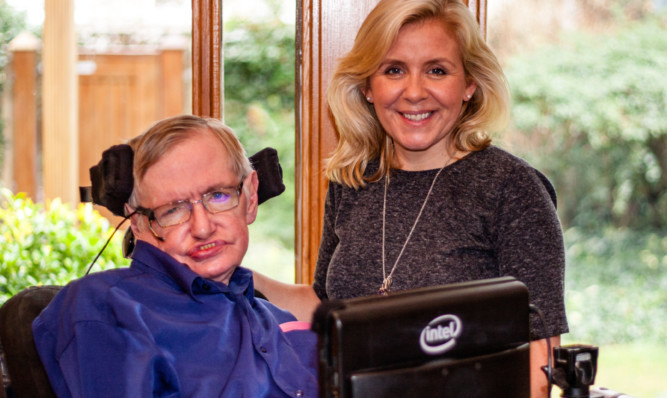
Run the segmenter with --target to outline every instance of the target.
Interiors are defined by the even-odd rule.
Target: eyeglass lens
[[[238,205],[240,192],[240,187],[236,189],[218,189],[205,194],[197,201],[180,201],[164,205],[154,209],[153,214],[155,221],[162,227],[167,227],[183,223],[189,220],[191,216],[194,204],[201,202],[207,211],[213,214],[232,209]]]

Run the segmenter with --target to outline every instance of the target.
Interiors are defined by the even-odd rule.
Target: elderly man
[[[248,247],[248,225],[256,219],[258,178],[235,135],[219,121],[191,116],[180,116],[160,121],[131,143],[134,153],[134,189],[126,208],[131,217],[131,228],[137,240],[130,267],[92,274],[67,285],[33,323],[36,344],[54,390],[59,397],[144,397],[153,396],[222,397],[313,397],[317,396],[316,337],[290,314],[254,296],[252,272],[240,266]]]

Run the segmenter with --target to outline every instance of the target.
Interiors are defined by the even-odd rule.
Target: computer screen
[[[391,295],[324,301],[314,315],[313,328],[319,335],[319,347],[320,397],[372,398],[397,397],[495,397],[528,398],[530,394],[529,371],[529,312],[528,291],[524,284],[510,277],[504,277],[390,293]]]

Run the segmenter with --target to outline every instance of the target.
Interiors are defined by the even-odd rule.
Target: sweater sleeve
[[[313,287],[318,297],[323,300],[327,298],[326,287],[326,282],[329,264],[339,242],[335,229],[335,224],[337,209],[337,205],[341,189],[334,184],[330,182],[328,187],[325,204],[322,232],[314,278]]]
[[[556,213],[555,191],[549,181],[538,171],[530,167],[518,167],[510,173],[505,181],[497,215],[496,251],[501,274],[515,277],[527,285],[531,304],[535,305],[544,315],[546,326],[542,325],[540,320],[535,314],[531,314],[531,329],[532,339],[540,339],[568,332],[564,304],[564,286],[565,254],[562,229]]]

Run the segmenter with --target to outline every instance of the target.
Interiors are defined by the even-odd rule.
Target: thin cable
[[[99,258],[110,242],[115,234],[124,223],[132,216],[137,212],[135,211],[128,215],[119,223],[105,243],[101,250],[98,253],[88,268],[84,276],[87,276],[96,262]]]

